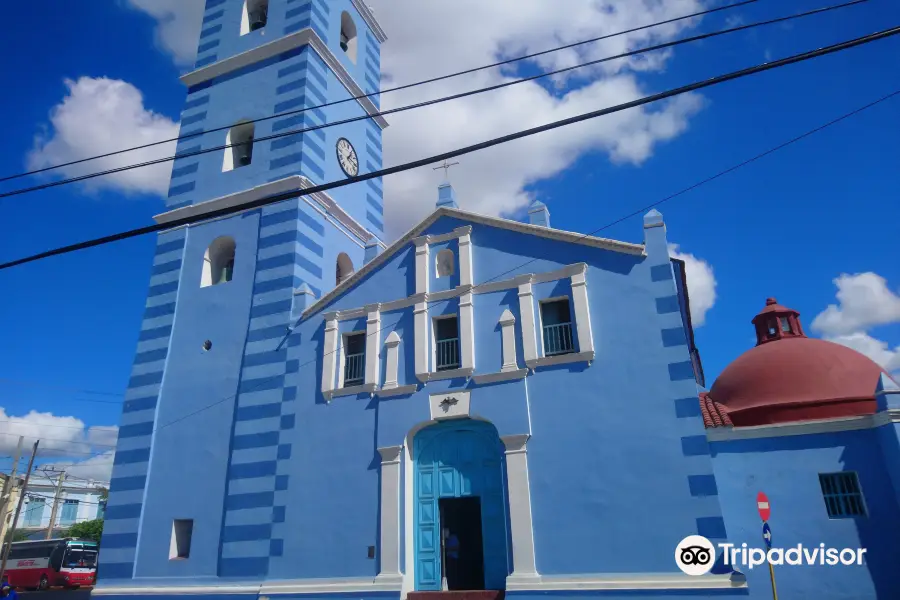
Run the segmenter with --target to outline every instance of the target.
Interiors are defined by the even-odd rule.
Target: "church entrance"
[[[449,590],[504,590],[508,569],[503,447],[495,428],[489,424],[472,420],[460,420],[437,424],[418,432],[413,441],[414,480],[415,589],[421,591],[439,591],[445,581]]]

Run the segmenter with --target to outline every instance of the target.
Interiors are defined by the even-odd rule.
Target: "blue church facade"
[[[440,185],[434,213],[388,247],[384,244],[382,182],[374,180],[312,195],[300,195],[306,187],[381,168],[381,135],[388,122],[376,114],[378,89],[380,45],[387,37],[361,0],[207,0],[196,68],[182,78],[188,88],[178,152],[230,146],[175,162],[166,212],[155,218],[163,224],[192,214],[198,222],[159,234],[147,302],[123,412],[101,547],[97,596],[300,597],[405,598],[411,594],[455,587],[504,591],[507,596],[769,597],[768,582],[721,564],[700,578],[684,575],[672,557],[685,535],[702,535],[715,544],[753,542],[745,492],[776,449],[730,440],[740,426],[712,423],[702,368],[694,342],[684,264],[669,257],[665,224],[656,210],[645,216],[641,245],[553,230],[546,206],[534,203],[525,223],[459,211],[450,184]],[[873,550],[890,545],[879,533],[897,528],[897,494],[869,501]],[[860,567],[846,581],[868,593],[894,584],[889,573]],[[203,218],[211,212],[293,190],[299,197],[220,218]],[[818,520],[794,532],[807,545],[833,539],[843,547],[858,542],[847,527],[820,541]],[[897,456],[886,457],[864,476],[883,483],[896,475]],[[367,115],[372,118],[274,139],[267,136]],[[459,563],[446,554],[450,534],[461,542]],[[784,490],[796,476],[786,468],[771,484]],[[826,452],[802,450],[834,461],[834,442]],[[797,589],[818,583],[805,575]],[[792,511],[806,510],[806,497]]]

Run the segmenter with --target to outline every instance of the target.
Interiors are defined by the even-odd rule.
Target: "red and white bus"
[[[6,571],[4,578],[10,586],[22,588],[34,588],[44,590],[52,586],[61,586],[71,588],[95,584],[98,547],[96,542],[71,538],[46,540],[15,542],[11,544]]]

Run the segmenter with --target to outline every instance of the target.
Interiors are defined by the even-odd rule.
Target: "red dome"
[[[726,368],[716,380],[708,395],[709,399],[722,407],[735,426],[749,426],[874,414],[876,409],[875,392],[883,369],[866,356],[842,345],[818,339],[807,338],[801,331],[797,312],[783,307],[770,298],[767,308],[753,319],[759,336],[758,345],[740,356]],[[782,332],[780,317],[789,317],[784,323]]]

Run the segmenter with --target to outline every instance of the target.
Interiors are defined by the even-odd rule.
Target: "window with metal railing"
[[[571,312],[568,299],[541,302],[541,314],[544,356],[552,356],[575,352]]]
[[[348,387],[363,384],[365,373],[365,333],[346,335],[344,349],[345,353],[344,374],[344,387]]]
[[[457,316],[435,319],[435,363],[437,371],[456,369],[461,366],[458,321]]]
[[[847,518],[859,516],[866,516],[866,509],[857,474],[853,472],[839,472],[841,473],[819,474],[819,480],[829,518]]]

